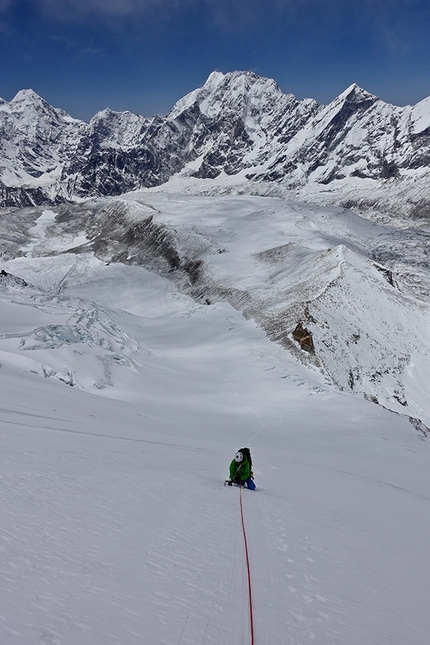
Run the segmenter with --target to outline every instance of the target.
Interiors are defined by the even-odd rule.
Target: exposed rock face
[[[63,111],[52,107],[31,90],[21,90],[12,101],[0,103],[0,205],[5,207],[38,205],[94,196],[116,196],[136,188],[161,185],[178,173],[185,177],[219,180],[226,176],[235,176],[239,182],[249,181],[278,183],[304,197],[316,195],[324,201],[362,208],[401,208],[412,217],[428,218],[430,214],[430,97],[413,106],[397,107],[385,103],[353,84],[326,107],[311,99],[297,100],[293,95],[283,94],[274,81],[248,72],[235,72],[225,75],[214,71],[203,86],[180,100],[166,117],[147,118],[127,112],[117,113],[107,109],[94,116],[88,124],[72,118]]]
[[[5,271],[3,268],[0,272],[0,285],[7,286],[14,286],[23,287],[28,286],[26,281]]]
[[[313,354],[314,350],[314,346],[312,334],[307,328],[303,327],[302,323],[300,321],[295,328],[292,333],[293,338],[299,343],[301,348]]]

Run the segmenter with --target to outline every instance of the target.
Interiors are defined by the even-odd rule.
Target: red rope
[[[240,486],[240,505],[242,528],[245,548],[246,562],[247,567],[248,589],[249,601],[250,623],[251,645],[254,645],[254,629],[253,614],[252,591],[251,583],[250,566],[248,548],[247,539],[244,520],[242,500],[242,486]]]

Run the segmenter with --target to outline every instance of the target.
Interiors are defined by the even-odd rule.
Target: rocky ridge
[[[88,124],[71,117],[62,110],[54,108],[31,90],[21,90],[11,102],[0,102],[0,203],[2,207],[18,207],[74,201],[89,197],[116,196],[134,189],[159,186],[177,176],[186,180],[213,179],[213,188],[246,184],[253,191],[263,194],[273,188],[289,192],[302,199],[339,204],[364,210],[371,208],[424,219],[429,218],[430,190],[430,97],[413,106],[397,107],[386,103],[354,84],[325,107],[311,99],[297,100],[292,94],[284,94],[273,80],[260,77],[251,72],[213,73],[203,86],[179,100],[167,116],[147,118],[127,112],[119,113],[107,109],[95,115]]]

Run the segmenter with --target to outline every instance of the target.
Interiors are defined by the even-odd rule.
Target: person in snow
[[[252,461],[249,449],[247,448],[243,448],[238,451],[235,456],[230,465],[230,478],[226,483],[231,486],[233,483],[241,486],[245,486],[251,490],[255,490],[256,488],[253,478],[252,467]]]

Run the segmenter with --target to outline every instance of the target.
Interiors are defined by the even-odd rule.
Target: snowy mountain
[[[427,645],[430,623],[428,610],[430,465],[430,233],[428,225],[429,98],[412,108],[389,107],[354,84],[328,106],[283,94],[273,81],[248,73],[212,74],[204,86],[180,100],[165,119],[102,110],[87,125],[50,106],[29,89],[21,92],[10,102],[0,101],[0,186],[3,208],[0,220],[0,643],[7,645],[237,645],[251,642],[250,605],[256,644]],[[233,454],[242,446],[251,446],[257,492],[223,486]],[[242,536],[245,526],[250,566],[249,579]]]
[[[430,425],[429,391],[430,375],[429,309],[430,279],[428,256],[430,233],[424,228],[399,228],[392,224],[374,223],[344,208],[306,205],[277,198],[248,196],[201,196],[167,193],[160,188],[132,192],[119,198],[96,198],[78,205],[64,204],[47,211],[42,209],[18,209],[4,215],[0,223],[4,271],[44,290],[40,296],[31,295],[31,301],[53,297],[56,311],[58,294],[74,285],[76,297],[80,296],[79,284],[87,268],[83,258],[95,258],[106,265],[117,264],[142,267],[170,281],[179,292],[206,307],[225,302],[256,323],[272,341],[280,345],[300,363],[321,374],[340,391],[365,398],[409,417],[424,429]],[[54,332],[29,328],[16,348],[17,355],[37,357],[36,347],[55,349],[83,342],[91,348],[101,346],[94,364],[103,366],[95,372],[90,390],[112,382],[112,365],[133,365],[133,343],[104,321],[104,313],[69,303],[78,313],[68,313],[66,338],[57,323]],[[42,375],[48,373],[86,389],[77,357],[64,358],[54,350],[52,358],[41,360],[31,369]],[[20,290],[23,298],[29,292],[27,287]]]
[[[415,106],[397,107],[387,104],[353,84],[326,107],[309,98],[299,101],[293,96],[283,94],[275,82],[248,72],[219,73],[214,71],[203,86],[179,100],[167,117],[146,118],[126,112],[101,111],[87,124],[71,118],[61,110],[54,109],[30,90],[20,91],[12,101],[0,103],[0,190],[2,206],[21,206],[81,199],[93,196],[116,196],[135,189],[160,185],[175,177],[214,180],[209,190],[234,192],[246,190],[262,194],[275,191],[312,201],[419,218],[428,217],[430,140],[430,97]]]
[[[327,106],[283,94],[274,81],[246,72],[212,73],[204,85],[179,101],[167,117],[146,118],[126,112],[101,111],[87,125],[52,107],[30,90],[21,91],[10,103],[0,103],[3,204],[28,207],[28,211],[11,209],[1,220],[2,260],[18,262],[17,276],[31,282],[31,276],[20,275],[20,256],[91,253],[102,261],[139,265],[173,280],[179,290],[200,303],[227,302],[259,325],[267,335],[305,363],[321,371],[340,390],[358,394],[429,425],[428,392],[416,376],[417,371],[427,375],[429,277],[427,216],[430,98],[413,107],[397,108],[353,85]],[[390,212],[390,218],[373,223],[344,208],[326,206],[331,203]],[[291,194],[319,205],[304,207],[302,202],[284,201]],[[240,237],[242,245],[231,252],[229,242]],[[33,207],[49,200],[52,211]],[[421,218],[418,228],[408,227],[412,219]]]
[[[2,267],[0,271],[0,643],[7,645],[186,645],[233,645],[251,643],[247,574],[238,488],[222,486],[237,448],[251,446],[257,492],[241,492],[250,563],[255,644],[426,645],[430,626],[428,602],[430,514],[429,369],[429,305],[428,230],[373,223],[342,207],[320,207],[271,197],[186,195],[154,188],[72,204],[4,211],[0,223]]]

